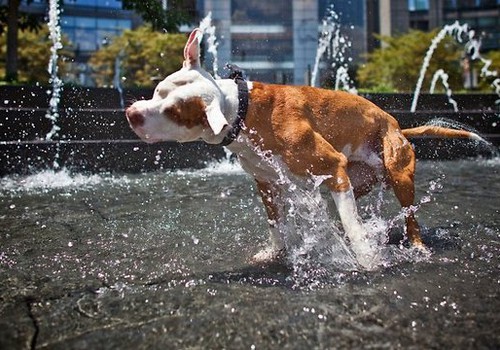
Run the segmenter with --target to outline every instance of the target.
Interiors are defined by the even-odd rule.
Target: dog
[[[277,169],[269,164],[271,158],[296,177],[322,176],[334,200],[343,228],[360,265],[369,267],[374,256],[367,255],[367,235],[357,210],[356,199],[369,192],[376,183],[384,182],[392,188],[405,213],[406,235],[410,243],[417,248],[426,249],[421,239],[419,226],[414,216],[415,188],[414,184],[415,162],[414,150],[407,138],[418,136],[456,137],[483,140],[479,135],[470,132],[434,126],[423,126],[402,130],[394,118],[371,102],[362,97],[345,92],[328,90],[306,86],[288,86],[246,81],[237,73],[233,79],[215,79],[200,65],[200,43],[203,33],[196,28],[190,35],[184,49],[184,67],[159,82],[151,100],[139,100],[126,109],[126,116],[132,129],[144,142],[174,141],[185,142],[201,140],[211,144],[221,144],[237,155],[243,169],[254,177],[269,220],[270,246],[253,257],[254,261],[262,262],[280,258],[286,253],[285,238],[279,229],[285,218],[283,194],[279,187]]]

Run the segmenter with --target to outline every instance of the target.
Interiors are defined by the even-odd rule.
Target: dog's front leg
[[[253,256],[252,260],[257,263],[279,261],[285,257],[285,245],[283,233],[280,231],[280,227],[284,219],[284,203],[281,196],[281,192],[278,186],[272,183],[259,180],[256,180],[258,189],[267,213],[269,226],[270,242],[269,246]]]

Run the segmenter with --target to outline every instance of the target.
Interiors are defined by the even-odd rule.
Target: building
[[[466,23],[482,37],[482,47],[484,51],[500,49],[500,0],[366,0],[373,19],[368,27],[368,31],[372,33],[379,33],[385,35],[393,35],[406,32],[411,29],[427,31],[442,27],[446,24],[450,24],[458,20],[461,24]],[[373,43],[371,44],[370,48],[374,47]]]
[[[500,0],[275,0],[271,1],[255,0],[186,0],[183,5],[190,7],[193,20],[192,25],[183,27],[183,31],[190,31],[207,13],[212,12],[212,21],[215,26],[218,43],[218,61],[220,66],[230,62],[243,68],[251,78],[262,81],[295,84],[308,84],[317,53],[319,31],[322,22],[331,7],[338,14],[342,33],[347,38],[345,54],[352,68],[363,62],[364,55],[381,45],[373,34],[392,35],[404,33],[411,29],[429,30],[457,20],[467,23],[482,36],[483,50],[500,49]],[[132,12],[123,9],[122,0],[65,0],[61,17],[62,32],[69,37],[74,46],[77,75],[76,82],[85,85],[91,85],[87,62],[92,52],[105,45],[124,30],[134,28],[143,23],[141,18]],[[22,6],[23,11],[38,13],[43,17],[47,10],[47,0],[35,0],[28,6],[25,2]],[[210,60],[209,55],[205,55],[205,60]]]
[[[409,10],[410,16],[409,27],[426,31],[452,23],[457,20],[461,23],[466,23],[480,35],[482,40],[482,49],[486,51],[494,49],[500,49],[500,0],[410,0],[409,5]]]
[[[74,54],[74,76],[69,80],[82,85],[92,85],[92,81],[90,75],[87,63],[92,53],[110,41],[115,36],[120,34],[124,29],[131,29],[142,23],[141,18],[131,11],[123,10],[121,0],[65,0],[61,9],[60,18],[61,31],[71,41]],[[20,11],[39,15],[46,18],[48,6],[47,1],[41,0],[33,0],[29,5],[23,0],[20,7]]]
[[[366,31],[364,11],[364,0],[331,1],[325,0],[276,0],[272,1],[250,0],[206,0],[198,2],[203,9],[203,13],[211,12],[214,23],[217,29],[219,62],[231,62],[244,69],[254,79],[271,82],[298,84],[308,83],[311,68],[315,61],[317,49],[319,23],[327,13],[327,7],[332,3],[335,10],[340,16],[345,34],[351,39],[352,45],[350,54],[357,59],[366,51]]]
[[[381,45],[374,34],[390,36],[404,33],[411,29],[431,30],[456,21],[469,24],[482,38],[482,50],[486,51],[500,48],[500,0],[277,0],[273,1],[249,0],[198,0],[197,4],[204,15],[211,10],[219,41],[219,62],[232,62],[243,68],[255,79],[272,82],[300,84],[308,83],[308,76],[316,55],[319,25],[331,6],[339,16],[342,32],[351,44],[346,52],[353,67],[363,62],[365,53],[372,51]]]
[[[212,12],[213,22],[216,26],[219,39],[219,54],[220,62],[232,62],[248,72],[255,80],[272,81],[284,83],[303,82],[308,63],[313,62],[317,37],[317,2],[313,0],[292,0],[293,4],[285,0],[269,1],[245,0],[220,1],[216,0],[204,0],[204,13]],[[302,41],[304,49],[299,49],[298,41]]]

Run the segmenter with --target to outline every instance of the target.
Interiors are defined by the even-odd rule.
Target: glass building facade
[[[68,38],[71,43],[71,47],[67,48],[74,51],[74,57],[71,78],[68,74],[68,79],[75,83],[85,85],[92,85],[93,81],[90,77],[88,65],[88,61],[92,53],[108,43],[116,36],[120,35],[125,29],[131,29],[141,23],[141,18],[131,11],[123,10],[122,0],[64,0],[60,5],[60,22],[62,34]],[[38,15],[42,18],[46,18],[47,14],[48,4],[48,0],[31,0],[33,1],[22,0],[20,8],[21,11]],[[7,0],[3,0],[2,5]]]
[[[231,60],[238,63],[242,67],[250,70],[255,79],[267,81],[290,82],[293,78],[293,41],[292,30],[293,22],[291,0],[264,1],[256,0],[231,0],[230,18],[231,22]]]
[[[72,4],[80,6],[90,7],[101,8],[122,9],[122,1],[120,0],[65,0],[64,4],[70,5]]]
[[[346,52],[353,67],[362,62],[364,53],[381,45],[374,37],[374,32],[391,35],[413,29],[430,30],[458,20],[469,24],[481,36],[484,50],[500,49],[500,0],[272,0],[187,0],[183,6],[199,16],[191,26],[183,26],[183,32],[192,29],[201,18],[210,12],[217,32],[219,67],[228,62],[235,63],[248,72],[252,79],[270,82],[300,84],[307,83],[306,76],[314,63],[318,39],[318,29],[330,6],[338,13],[342,33],[352,44]],[[75,54],[75,62],[84,77],[88,58],[93,52],[111,41],[125,29],[134,28],[142,23],[140,17],[130,11],[122,10],[122,0],[65,0],[61,17],[62,32],[71,40]],[[47,0],[33,0],[29,5],[23,0],[25,9],[45,16],[47,5]],[[88,84],[87,78],[81,78],[79,83]]]
[[[102,45],[106,45],[115,36],[120,35],[123,30],[132,28],[132,19],[126,19],[98,17],[69,16],[63,15],[61,18],[61,27],[62,31],[74,45],[76,51],[80,53],[87,51],[91,52],[99,49]]]
[[[359,61],[362,53],[366,51],[365,0],[276,0],[272,1],[252,0],[204,0],[197,3],[203,7],[203,13],[212,12],[213,21],[217,28],[220,40],[219,51],[219,62],[228,61],[236,64],[242,68],[254,79],[269,82],[299,84],[306,83],[308,71],[314,64],[317,49],[318,31],[321,21],[327,15],[329,6],[333,6],[335,11],[339,14],[343,34],[353,43],[348,52],[354,63]]]
[[[420,11],[424,10],[425,11],[429,10],[429,0],[409,0],[408,2],[408,6],[410,11]]]
[[[446,24],[450,24],[458,20],[462,24],[467,23],[469,27],[475,30],[476,34],[481,36],[482,50],[486,51],[500,48],[500,0],[409,0],[410,22],[410,28],[423,30],[426,31],[441,27]]]

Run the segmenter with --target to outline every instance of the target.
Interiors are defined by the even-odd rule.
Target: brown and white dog
[[[268,215],[270,226],[270,247],[253,258],[258,261],[275,259],[285,252],[285,240],[279,228],[284,219],[284,202],[280,190],[276,168],[270,165],[270,157],[280,163],[284,169],[299,177],[322,176],[334,199],[343,227],[360,264],[369,268],[373,256],[366,256],[367,235],[358,214],[355,199],[369,192],[376,183],[383,181],[392,187],[396,196],[406,213],[406,231],[409,241],[415,246],[424,248],[413,212],[415,159],[414,152],[406,137],[429,135],[444,137],[461,137],[482,140],[478,135],[465,131],[432,126],[425,126],[401,130],[394,118],[366,99],[345,92],[327,90],[305,86],[287,86],[245,81],[245,87],[248,91],[247,100],[242,103],[238,83],[232,79],[216,80],[200,66],[199,46],[202,34],[197,28],[191,34],[185,47],[183,67],[159,83],[151,100],[139,100],[125,110],[129,123],[139,137],[148,143],[171,140],[186,142],[200,139],[212,144],[221,144],[230,137],[227,147],[238,156],[244,170],[254,177]]]

